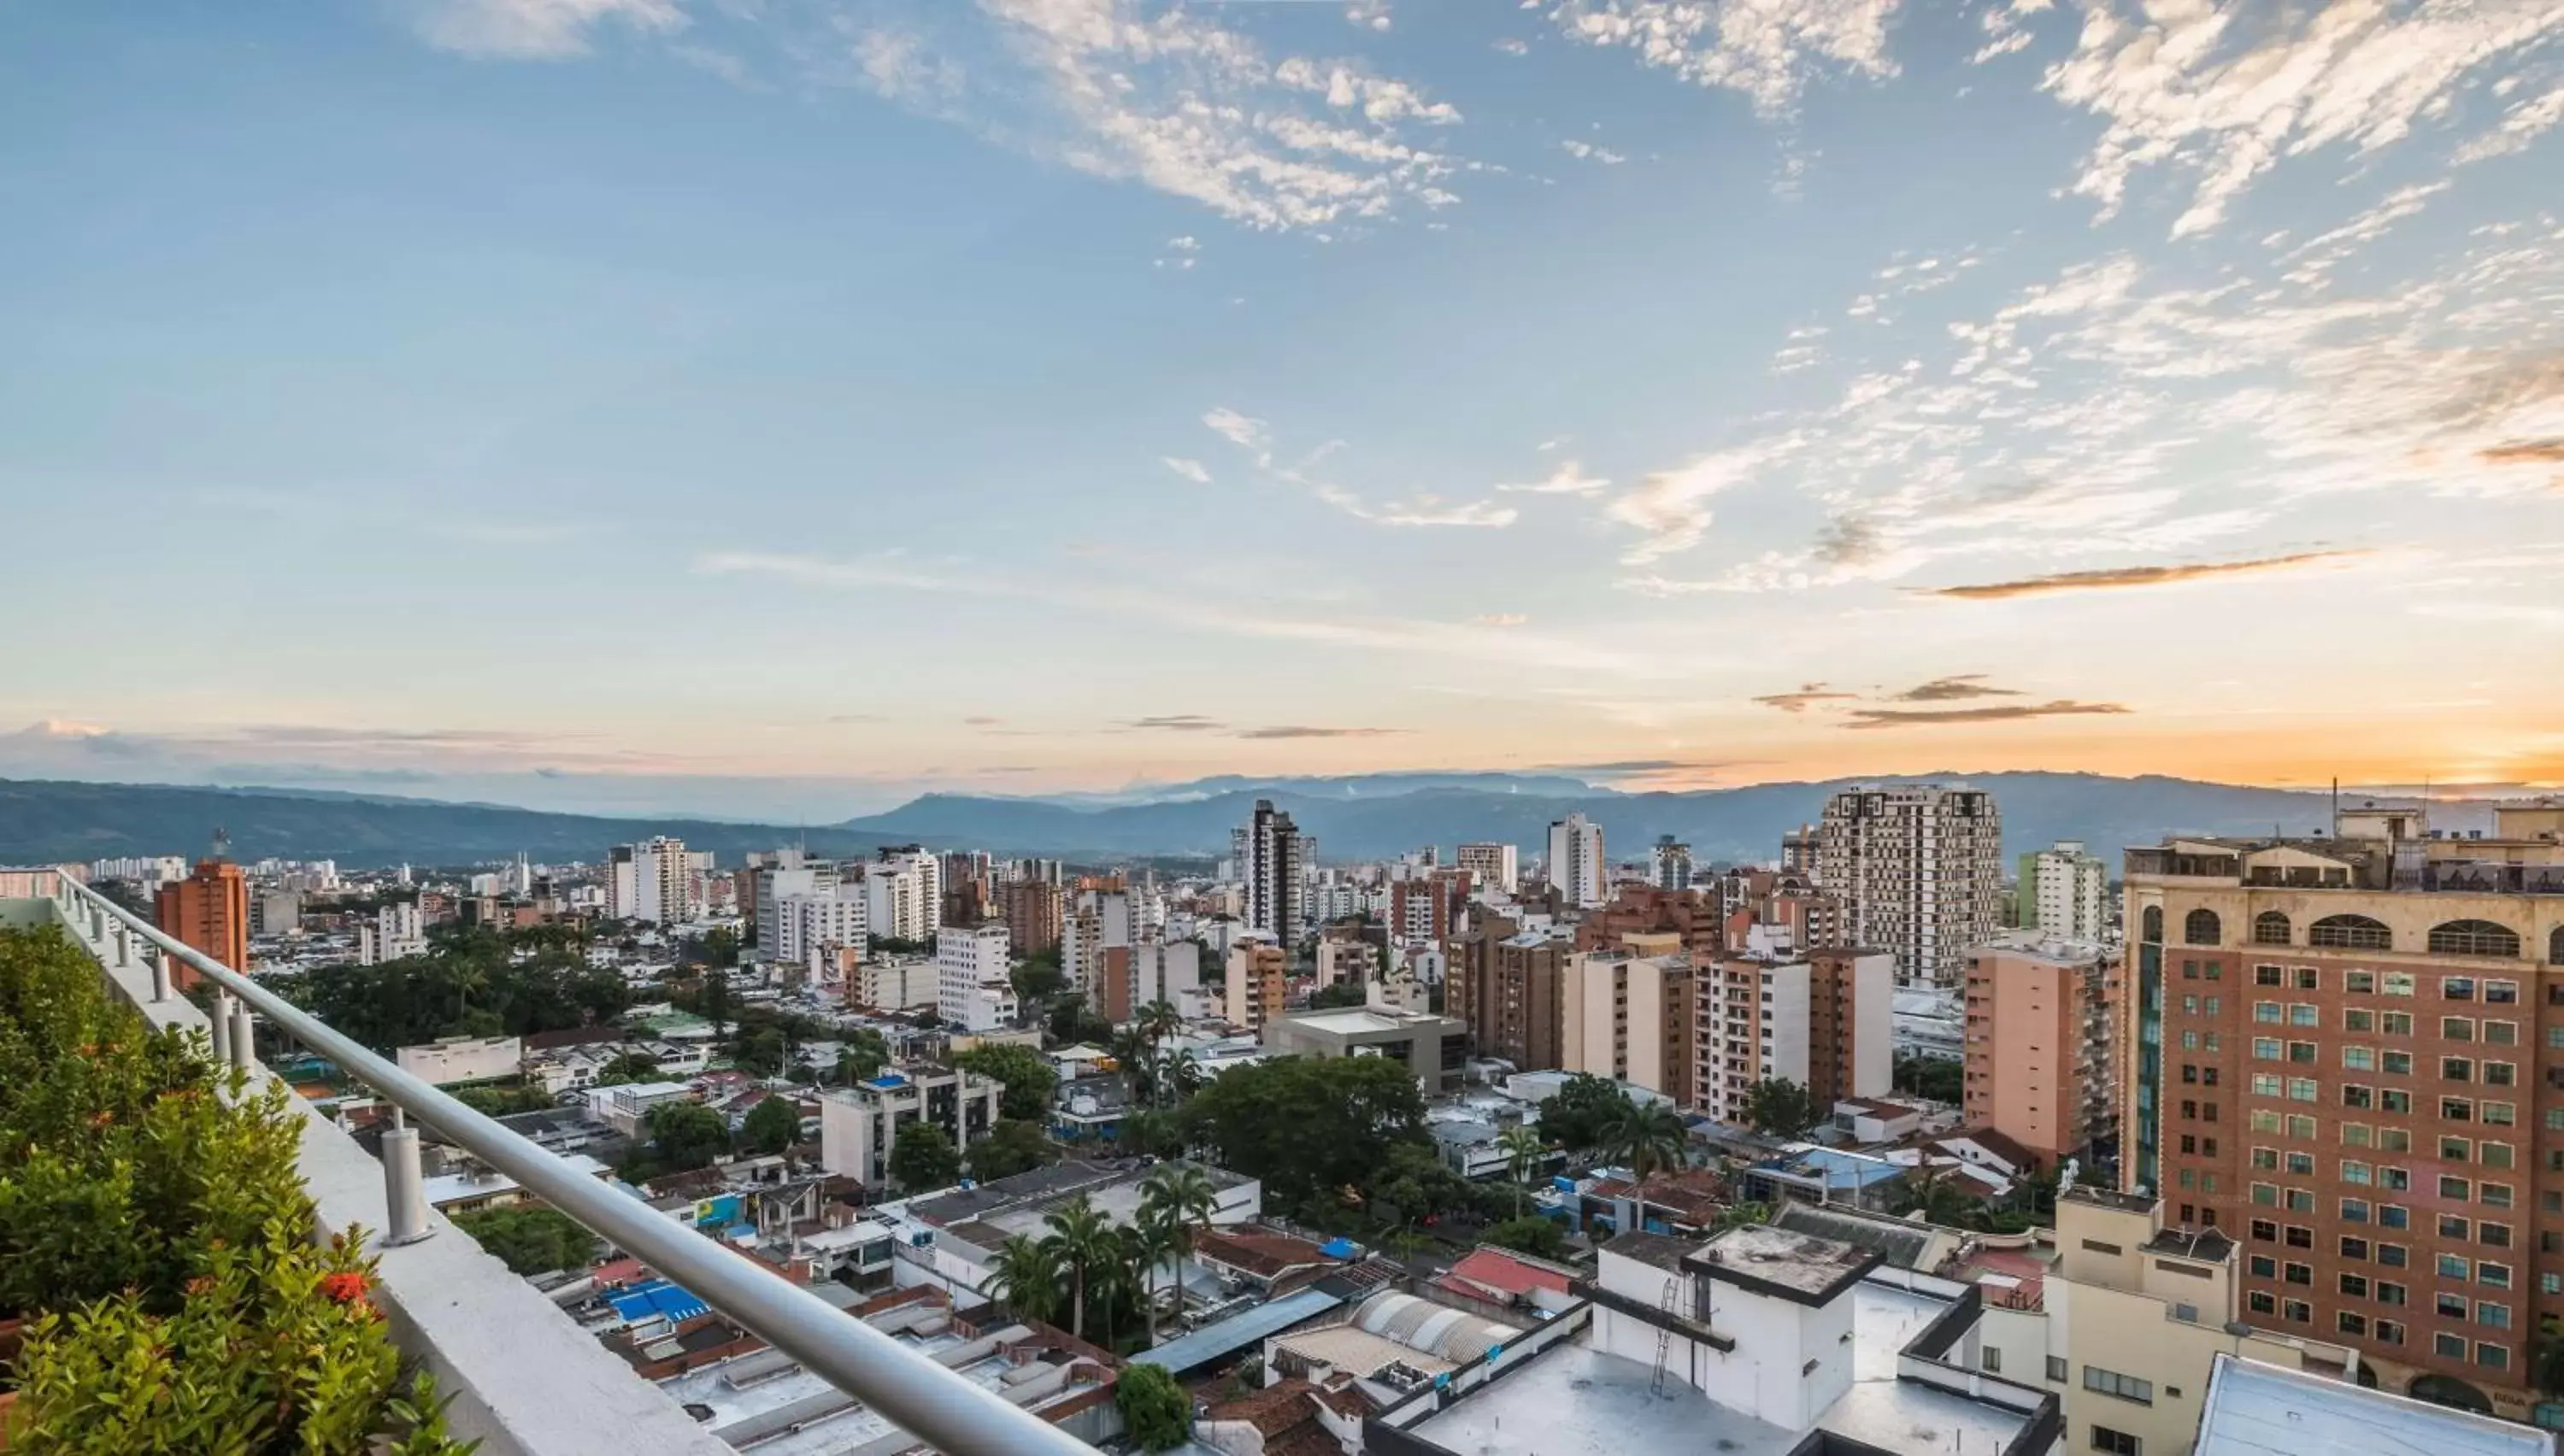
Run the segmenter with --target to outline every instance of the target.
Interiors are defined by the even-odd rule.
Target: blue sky
[[[2255,779],[2564,781],[2564,5],[1816,0],[1159,4],[1129,0],[392,0],[171,8],[148,23],[63,2],[0,10],[0,491],[27,543],[0,599],[29,623],[1,689],[0,774],[322,784],[583,807],[831,816],[932,786],[1010,792],[1243,771],[1630,763],[1620,781],[1663,785],[1937,767],[2070,766]]]

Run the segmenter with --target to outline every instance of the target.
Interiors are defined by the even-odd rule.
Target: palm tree
[[[1038,1323],[1049,1323],[1057,1312],[1061,1270],[1056,1247],[1048,1239],[1038,1240],[1020,1234],[1007,1237],[990,1261],[990,1271],[978,1290],[984,1297],[1004,1302],[1018,1317]]]
[[[1155,1256],[1147,1264],[1153,1279],[1161,1257],[1176,1262],[1179,1292],[1181,1261],[1190,1255],[1200,1232],[1209,1227],[1217,1205],[1216,1193],[1207,1175],[1199,1167],[1186,1163],[1167,1163],[1153,1170],[1143,1182],[1138,1219],[1153,1243]],[[1157,1335],[1157,1301],[1153,1284],[1149,1300],[1151,1344],[1155,1346]]]
[[[1150,1002],[1141,1008],[1137,1018],[1137,1024],[1144,1037],[1153,1044],[1162,1042],[1178,1033],[1182,1027],[1182,1020],[1175,1006],[1162,998]]]
[[[1527,1126],[1519,1125],[1506,1131],[1498,1141],[1498,1148],[1505,1153],[1509,1173],[1516,1186],[1517,1218],[1523,1214],[1525,1188],[1547,1153],[1547,1149],[1537,1133]]]
[[[1041,1242],[1051,1248],[1059,1270],[1069,1275],[1072,1291],[1072,1336],[1083,1340],[1090,1281],[1094,1280],[1122,1254],[1115,1229],[1083,1193],[1068,1204],[1047,1214],[1044,1221],[1049,1231]]]
[[[1605,1144],[1613,1155],[1630,1166],[1636,1199],[1636,1222],[1642,1230],[1645,1222],[1644,1185],[1653,1174],[1683,1165],[1688,1149],[1688,1131],[1680,1117],[1665,1103],[1630,1099],[1605,1134]]]
[[[1156,1072],[1156,1088],[1164,1100],[1171,1100],[1179,1104],[1201,1088],[1206,1077],[1195,1054],[1186,1048],[1159,1054]]]
[[[470,995],[488,988],[490,980],[487,968],[477,959],[464,958],[457,961],[448,972],[456,994],[457,1016],[458,1020],[467,1013]]]

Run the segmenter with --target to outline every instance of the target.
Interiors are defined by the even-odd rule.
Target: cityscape
[[[2564,1456],[2564,0],[382,0],[329,4],[0,4],[0,1454],[67,1456]]]
[[[1092,864],[901,843],[830,858],[787,844],[727,863],[672,836],[638,837],[576,862],[367,866],[204,851],[6,871],[0,955],[21,1020],[85,961],[185,1044],[280,1091],[226,1094],[242,1118],[302,1107],[307,1165],[323,1140],[378,1173],[360,1289],[418,1320],[402,1267],[430,1248],[516,1293],[502,1364],[583,1386],[667,1449],[836,1456],[953,1448],[718,1296],[701,1264],[794,1293],[1082,1449],[1332,1452],[2260,1450],[2270,1420],[2309,1423],[2337,1450],[2549,1451],[2564,1414],[2552,1310],[2564,1295],[2555,1171],[2564,997],[2538,988],[2564,956],[2564,798],[2501,800],[2490,831],[2436,828],[2428,799],[2342,794],[2325,829],[2278,837],[2166,835],[2108,858],[2073,840],[2008,854],[1999,799],[1969,782],[1893,781],[1827,794],[1758,861],[1716,864],[1670,836],[1623,846],[1573,814],[1535,841],[1422,845],[1388,860],[1339,860],[1264,798],[1205,864]],[[463,1435],[552,1451],[508,1385],[421,1318],[406,1336],[447,1390],[443,1424],[367,1413],[426,1450]],[[89,1331],[39,1320],[22,1358],[33,1431],[82,1429],[115,1386],[72,1396]],[[0,1218],[13,1268],[59,1254],[34,1210]],[[675,1250],[591,1228],[593,1187]],[[25,1314],[65,1308],[77,1264],[17,1297]],[[488,1121],[445,1127],[421,1088]]]

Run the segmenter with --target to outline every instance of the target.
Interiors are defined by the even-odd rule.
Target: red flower
[[[322,1292],[331,1300],[342,1305],[359,1303],[365,1300],[369,1286],[366,1276],[358,1272],[339,1272],[325,1275],[320,1282]]]

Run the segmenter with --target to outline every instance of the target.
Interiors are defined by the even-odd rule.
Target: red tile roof
[[[1563,1294],[1570,1289],[1570,1277],[1562,1272],[1528,1263],[1497,1249],[1480,1248],[1466,1256],[1433,1282],[1456,1293],[1500,1302],[1528,1296],[1536,1288]]]
[[[1254,1228],[1205,1231],[1196,1238],[1196,1255],[1261,1278],[1272,1278],[1292,1268],[1319,1265],[1327,1262],[1318,1245],[1305,1240]]]

